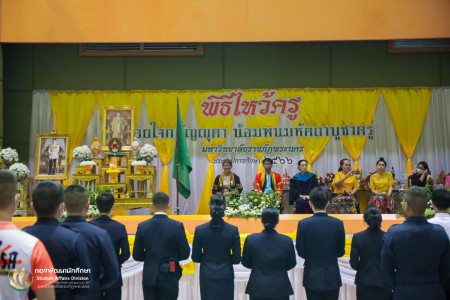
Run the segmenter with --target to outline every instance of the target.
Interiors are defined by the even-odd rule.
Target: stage
[[[281,214],[279,223],[276,229],[279,233],[290,234],[294,233],[297,229],[298,221],[312,215],[302,214]],[[225,217],[225,221],[238,227],[241,234],[248,234],[262,231],[263,227],[260,219],[258,219],[228,218]],[[344,222],[345,232],[350,235],[366,229],[362,214],[347,214],[343,215],[330,215],[340,219]],[[179,221],[183,223],[187,232],[194,235],[195,227],[209,221],[211,216],[203,215],[170,215],[170,218]],[[151,216],[114,216],[113,219],[125,225],[129,235],[135,235],[139,223],[151,218]],[[383,221],[382,224],[382,230],[387,231],[389,227],[395,224],[399,224],[403,222],[403,218],[397,219],[396,214],[382,214]],[[14,217],[13,222],[19,229],[32,225],[36,221],[36,217]]]

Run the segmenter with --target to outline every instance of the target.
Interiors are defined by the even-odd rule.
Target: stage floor
[[[367,227],[363,220],[363,214],[348,214],[344,215],[330,215],[343,220],[346,234],[353,234],[366,229]],[[247,220],[242,218],[225,218],[225,221],[238,227],[240,233],[252,233],[261,232],[263,229],[260,219],[251,219]],[[276,229],[280,233],[294,233],[297,229],[298,221],[312,215],[288,214],[281,214],[280,221]],[[185,228],[190,234],[194,234],[195,227],[201,224],[208,222],[211,218],[206,215],[179,215],[181,216],[170,215],[170,218],[183,222]],[[151,216],[115,216],[113,219],[125,225],[129,235],[135,234],[139,223],[151,218]],[[382,214],[382,230],[387,231],[391,225],[402,223],[404,220],[401,216],[398,220],[395,214]],[[13,217],[13,221],[16,226],[21,229],[34,224],[36,217]]]

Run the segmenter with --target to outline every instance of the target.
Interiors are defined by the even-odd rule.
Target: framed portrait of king
[[[67,179],[68,169],[68,159],[69,135],[55,134],[49,134],[43,135],[41,134],[37,136],[36,156],[35,165],[35,180],[63,180]]]
[[[103,149],[107,150],[108,148],[107,142],[112,138],[117,138],[121,140],[124,149],[129,149],[132,142],[134,138],[134,106],[103,106],[104,115],[102,122],[102,141]]]

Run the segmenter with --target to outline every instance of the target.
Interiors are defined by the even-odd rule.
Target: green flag
[[[178,172],[179,170],[177,186],[178,184],[178,191],[183,197],[187,199],[191,194],[190,185],[189,174],[192,170],[192,167],[189,155],[189,150],[187,144],[184,128],[182,121],[181,114],[177,104],[177,121],[175,142],[173,164],[172,177],[177,180],[177,162],[178,164]]]

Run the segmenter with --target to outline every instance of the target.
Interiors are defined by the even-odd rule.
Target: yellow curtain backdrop
[[[299,123],[305,123],[305,126],[330,126],[330,120],[329,116],[326,112],[332,111],[330,109],[331,90],[325,89],[304,89],[302,90],[289,90],[285,93],[288,98],[300,95],[302,96],[302,101],[300,104],[300,117],[292,124],[297,127]],[[312,165],[322,152],[329,141],[330,137],[320,137],[308,138],[302,137],[297,139],[300,145],[304,146],[304,152],[303,152],[305,159],[309,162],[308,171],[313,172]]]
[[[143,101],[143,91],[97,91],[97,99],[98,107],[101,119],[102,121],[104,117],[104,106],[134,106],[133,128],[136,128],[138,122]]]
[[[431,98],[432,88],[393,88],[389,89],[383,89],[382,92],[388,108],[392,122],[398,138],[407,158],[406,174],[413,170],[413,165],[411,159],[418,141],[421,134],[424,122],[427,115],[429,105]]]
[[[246,122],[248,128],[275,127],[277,127],[279,121],[280,115],[276,115],[274,116],[251,116],[245,118]],[[248,100],[259,99],[261,98],[261,93],[267,90],[246,90],[242,101]],[[275,138],[251,138],[250,141],[252,146],[261,146],[265,144],[271,145]],[[264,157],[265,153],[255,153],[255,157],[261,160],[258,169],[258,173],[263,172],[262,160]],[[277,94],[280,98],[284,97],[284,94]]]
[[[207,117],[203,116],[201,107],[200,106],[201,102],[204,101],[206,96],[210,94],[216,94],[218,91],[198,91],[192,94],[192,98],[195,109],[197,120],[200,128],[227,128],[227,132],[229,133],[233,122],[234,116],[223,117],[219,116],[215,117]],[[210,161],[208,168],[205,181],[196,214],[209,215],[210,210],[209,207],[209,203],[215,178],[215,174],[213,164],[214,159],[218,156],[218,153],[207,153],[208,160]],[[206,146],[216,146],[220,144],[224,145],[226,141],[226,138],[216,138],[209,141],[203,139],[203,144]],[[224,94],[229,91],[219,91]]]
[[[371,125],[377,106],[380,94],[380,89],[339,89],[332,91],[332,104],[330,112],[334,112],[330,115],[334,126],[353,125]],[[349,136],[340,138],[344,146],[354,161],[354,170],[361,170],[357,160],[358,160],[368,137],[364,136]]]
[[[73,149],[81,144],[93,114],[96,102],[96,96],[95,92],[67,92],[49,91],[51,107],[54,116],[56,116],[56,130],[57,134],[70,134],[69,145],[67,152],[67,164],[69,165],[72,159]],[[70,184],[70,175],[66,183],[66,184]]]
[[[145,96],[147,115],[149,122],[155,122],[157,128],[176,128],[177,112],[177,97],[179,100],[180,111],[184,124],[185,122],[191,98],[191,93],[187,91],[162,91],[160,92],[145,92],[144,96]],[[167,166],[173,157],[175,140],[173,138],[169,139],[160,139],[154,138],[153,141],[163,164],[161,179],[158,191],[163,192],[169,195],[169,172]]]

